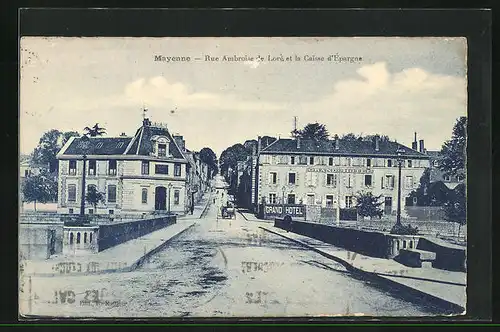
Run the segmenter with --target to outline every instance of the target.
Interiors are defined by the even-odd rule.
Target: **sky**
[[[166,123],[170,131],[184,136],[187,148],[196,151],[208,146],[218,155],[229,146],[265,135],[289,137],[296,116],[298,129],[313,121],[325,124],[331,135],[350,133],[367,135],[378,133],[411,147],[415,131],[428,150],[439,150],[444,142],[450,138],[455,120],[467,113],[466,38],[423,38],[391,37],[321,38],[111,38],[23,37],[21,41],[20,62],[20,154],[29,154],[37,145],[42,134],[50,129],[83,131],[84,127],[98,123],[107,130],[107,136],[133,135],[142,122],[144,106],[148,109],[147,115],[152,122]],[[190,61],[154,61],[157,55],[168,57],[190,57]],[[222,61],[223,55],[255,58],[247,61]],[[284,61],[270,61],[270,57],[283,56]],[[351,57],[353,61],[338,61],[339,57]],[[219,57],[219,61],[206,61],[207,54],[212,58]],[[314,57],[324,61],[305,61]]]

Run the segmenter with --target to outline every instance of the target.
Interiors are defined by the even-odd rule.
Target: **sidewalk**
[[[27,275],[48,276],[61,275],[81,275],[101,273],[120,272],[125,272],[133,270],[139,266],[145,260],[160,250],[172,240],[194,225],[201,218],[203,214],[209,206],[211,194],[207,193],[194,209],[193,215],[188,215],[178,218],[176,224],[171,225],[161,229],[94,254],[90,253],[81,255],[54,255],[50,259],[43,261],[25,261],[24,274]]]
[[[415,294],[421,297],[425,297],[432,302],[446,301],[456,310],[460,307],[464,310],[466,302],[466,273],[449,271],[432,268],[414,268],[408,267],[390,259],[375,258],[348,251],[309,237],[303,236],[274,227],[266,227],[258,226],[267,231],[294,241],[336,261],[340,263],[353,272],[360,273],[365,276],[377,279],[380,281],[385,281],[392,285],[400,285],[404,290]],[[443,306],[448,306],[444,302]]]
[[[274,224],[274,220],[269,220],[261,219],[257,218],[254,214],[245,209],[237,209],[238,213],[243,216],[244,219],[248,221],[252,221],[270,224]]]

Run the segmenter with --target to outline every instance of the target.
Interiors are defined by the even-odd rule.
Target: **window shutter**
[[[384,177],[381,177],[381,189],[384,189]]]

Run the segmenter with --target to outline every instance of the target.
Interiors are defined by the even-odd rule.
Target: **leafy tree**
[[[415,196],[417,199],[417,206],[442,206],[448,201],[449,197],[449,190],[443,183],[439,182],[431,183],[430,180],[430,169],[426,168],[420,179],[420,184],[418,188],[409,194],[408,199],[412,200]]]
[[[85,134],[86,136],[95,137],[104,135],[106,132],[105,128],[99,127],[99,125],[97,122],[92,128],[88,127],[86,127],[84,128]]]
[[[243,145],[238,143],[228,148],[221,153],[220,161],[221,173],[227,177],[227,175],[229,168],[235,170],[237,165],[237,161],[245,161],[250,155],[249,151]]]
[[[305,139],[326,140],[329,138],[329,133],[325,125],[316,122],[314,123],[310,123],[306,125],[303,129],[294,131],[291,132],[292,136],[292,137]]]
[[[358,214],[363,217],[376,217],[380,218],[383,213],[381,206],[384,202],[379,201],[382,197],[381,195],[377,196],[373,196],[372,192],[363,192],[356,195],[356,209]]]
[[[412,227],[410,224],[406,225],[402,225],[395,224],[397,225],[393,226],[390,232],[390,234],[403,235],[417,235],[419,231],[418,228],[419,227]]]
[[[36,202],[43,203],[52,202],[57,200],[57,183],[50,174],[47,170],[42,169],[39,174],[30,176],[26,178],[23,182],[22,187],[23,197],[26,202],[34,202],[34,208],[36,212]]]
[[[98,191],[95,185],[90,185],[87,190],[86,193],[85,198],[86,202],[87,202],[93,206],[95,211],[96,211],[97,207],[97,204],[100,202],[104,203],[105,202],[105,198],[104,193]]]
[[[464,175],[466,163],[466,141],[467,121],[467,117],[460,117],[456,122],[454,126],[451,139],[445,142],[442,147],[441,154],[443,157],[438,167],[448,175],[453,176]]]
[[[459,184],[455,188],[450,197],[449,201],[444,204],[445,220],[452,222],[455,222],[459,224],[459,235],[461,226],[466,225],[466,201],[465,184]]]
[[[354,140],[358,139],[358,136],[353,133],[346,133],[348,134],[344,134],[341,138],[343,140]]]
[[[56,156],[57,154],[70,137],[75,136],[80,136],[77,132],[72,131],[66,132],[62,132],[56,129],[52,129],[44,133],[39,140],[39,144],[34,150],[31,155],[31,161],[33,164],[44,165],[48,166],[50,172],[54,172],[58,170],[58,162]]]
[[[202,149],[201,149],[199,153],[200,160],[209,166],[209,174],[211,178],[217,173],[213,171],[217,169],[217,161],[216,154],[210,148],[206,147]]]

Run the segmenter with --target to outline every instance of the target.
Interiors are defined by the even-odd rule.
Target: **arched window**
[[[92,243],[92,237],[93,233],[91,232],[90,231],[89,238],[89,243]]]
[[[70,232],[70,240],[69,241],[70,245],[72,245],[74,240],[74,237],[73,232]]]
[[[145,188],[143,188],[142,191],[142,204],[147,204],[148,192],[149,191]]]
[[[400,244],[399,241],[396,241],[397,246],[397,250],[401,249],[400,248]]]
[[[406,249],[406,240],[403,240],[403,249]]]
[[[87,243],[87,232],[85,232],[84,235],[84,243]]]
[[[81,235],[79,231],[77,234],[77,236],[76,243],[79,244],[80,244],[81,239]]]
[[[413,241],[410,241],[409,244],[409,248],[412,249],[413,247]]]

